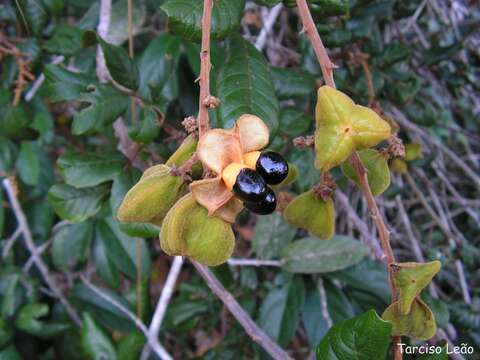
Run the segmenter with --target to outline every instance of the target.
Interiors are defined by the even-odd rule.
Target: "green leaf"
[[[280,100],[289,100],[295,97],[303,97],[311,95],[316,88],[315,79],[312,75],[300,69],[296,70],[284,68],[274,67],[271,70],[271,74],[276,94]]]
[[[0,134],[8,138],[17,138],[21,136],[24,132],[30,122],[30,118],[24,105],[20,104],[18,106],[14,106],[10,104],[8,104],[0,109]]]
[[[272,134],[276,132],[278,126],[279,106],[277,98],[276,98],[270,71],[264,57],[252,44],[240,37],[236,37],[231,40],[228,50],[228,56],[217,78],[217,92],[221,102],[217,112],[220,124],[225,128],[232,127],[236,119],[246,113],[256,115],[266,122]]]
[[[52,260],[56,268],[60,270],[67,271],[75,267],[78,262],[86,260],[89,251],[93,230],[92,222],[82,222],[84,223],[63,226],[55,233],[52,244],[51,253]]]
[[[361,261],[369,252],[368,248],[359,241],[349,237],[343,236],[334,236],[331,240],[323,241],[312,237],[299,240],[292,243],[283,248],[281,253],[282,268],[286,271],[296,273],[326,273],[347,268]]]
[[[271,338],[282,346],[287,346],[295,334],[299,322],[300,312],[305,300],[305,286],[301,277],[292,276],[281,287],[272,289],[267,295],[261,306],[260,310],[259,325]]]
[[[36,143],[28,141],[23,141],[20,148],[20,152],[16,162],[16,168],[21,180],[25,183],[32,186],[37,186],[40,174],[40,165],[38,155],[38,149]]]
[[[21,276],[15,272],[2,274],[0,278],[0,288],[1,302],[0,306],[1,314],[1,318],[7,318],[13,316],[18,308],[22,304],[23,298],[22,292],[19,291]]]
[[[20,355],[16,349],[14,345],[10,345],[4,348],[5,349],[0,350],[0,359],[3,360],[21,360],[23,359]]]
[[[37,0],[16,0],[17,10],[17,16],[19,23],[23,25],[27,29],[27,33],[31,33],[36,36],[40,36],[48,19],[48,14],[42,2]]]
[[[313,349],[328,331],[328,324],[322,313],[322,307],[318,288],[312,284],[312,285],[307,287],[305,303],[302,310],[302,318],[310,347]]]
[[[128,5],[127,0],[121,0],[113,3],[111,8],[109,25],[106,38],[105,40],[114,45],[122,45],[128,38]],[[132,2],[132,35],[135,36],[140,33],[146,18],[146,7],[139,2]]]
[[[99,323],[112,329],[125,333],[129,333],[137,329],[126,315],[83,284],[80,283],[74,286],[70,293],[73,303],[81,309],[87,311],[92,314]],[[128,309],[133,310],[131,304],[122,297],[112,291],[105,289],[100,289],[100,291],[104,293]]]
[[[0,172],[6,173],[12,170],[14,164],[17,157],[17,149],[14,143],[8,139],[0,135]]]
[[[107,181],[111,181],[122,170],[123,158],[119,153],[100,153],[102,154],[88,153],[81,154],[77,153],[69,152],[60,157],[57,161],[57,164],[61,173],[67,184],[79,188],[88,187],[98,185]]]
[[[252,242],[253,249],[261,259],[271,259],[278,256],[282,248],[291,242],[297,231],[295,227],[291,226],[285,222],[280,214],[276,213],[270,215],[258,217]]]
[[[13,332],[11,327],[5,319],[0,318],[0,348],[2,348],[6,346],[10,341],[13,335]],[[2,359],[2,357],[0,354],[0,359]]]
[[[104,185],[95,187],[77,189],[71,186],[64,184],[56,184],[48,191],[48,199],[55,211],[62,219],[77,223],[82,222],[99,212],[108,193],[108,186]]]
[[[373,309],[359,316],[336,324],[330,330],[322,341],[317,347],[316,354],[318,360],[328,359],[329,360],[358,360],[385,359],[389,345],[392,327],[390,323],[381,320]]]
[[[293,107],[288,107],[282,109],[280,113],[279,125],[279,131],[291,137],[299,136],[305,134],[310,128],[314,122],[312,117],[306,115],[301,111]]]
[[[97,34],[93,31],[85,31],[82,36],[82,42],[84,46],[88,46],[100,44],[104,54],[106,65],[113,80],[129,89],[134,90],[138,89],[139,73],[138,69],[134,61],[129,56],[126,50],[119,46],[110,44],[104,40]]]
[[[122,337],[118,343],[117,347],[118,359],[121,360],[135,360],[139,359],[139,356],[146,341],[145,337],[142,333],[138,332],[133,332]]]
[[[117,359],[117,355],[110,339],[100,327],[95,322],[91,315],[87,313],[83,313],[83,324],[81,332],[82,344],[84,350],[89,357],[90,358],[96,360],[102,360],[106,359],[113,360]]]
[[[392,332],[392,336],[407,336],[415,339],[424,340],[428,340],[435,335],[437,328],[434,314],[426,304],[419,298],[415,298],[411,306],[409,313],[405,314],[401,312],[400,306],[400,302],[396,301],[387,308],[382,315],[383,319],[392,323],[393,327]]]
[[[16,317],[15,324],[17,328],[29,334],[45,339],[51,338],[57,336],[62,332],[70,328],[70,325],[65,323],[47,323],[38,319],[47,315],[48,315],[49,309],[48,304],[38,303],[34,303],[23,306]]]
[[[390,185],[390,171],[387,160],[387,156],[376,150],[372,149],[368,149],[357,152],[360,158],[367,171],[367,179],[374,196],[380,196]],[[348,161],[341,164],[341,168],[343,172],[347,177],[358,185],[358,178],[354,169]]]
[[[41,89],[42,94],[49,98],[50,101],[54,102],[75,100],[80,97],[81,93],[86,91],[89,85],[96,83],[96,78],[86,73],[71,72],[58,65],[47,64],[44,69],[45,81]]]
[[[440,271],[441,265],[440,261],[436,260],[428,263],[417,263],[413,262],[401,263],[394,263],[390,265],[393,281],[398,292],[399,305],[398,307],[401,314],[407,314],[410,312],[410,308],[414,300],[426,286],[428,286],[435,275]]]
[[[441,350],[441,353],[430,354],[424,355],[418,358],[418,360],[447,360],[449,359],[447,351],[448,351],[448,345],[444,345]]]
[[[80,101],[89,103],[89,106],[85,108],[75,115],[72,127],[72,131],[74,135],[80,135],[89,132],[102,130],[101,128],[114,122],[120,115],[124,113],[128,105],[128,97],[117,90],[111,85],[103,84],[95,87],[94,91],[87,93],[82,93],[79,99]]]
[[[117,288],[120,284],[120,273],[117,267],[111,259],[108,254],[108,250],[106,242],[104,240],[105,231],[108,231],[102,223],[100,226],[95,226],[95,240],[93,248],[93,259],[95,266],[96,271],[100,278],[113,288]]]
[[[53,37],[48,40],[43,46],[44,49],[53,54],[59,54],[67,56],[72,56],[76,54],[81,48],[80,44],[81,42],[82,30],[77,27],[64,24],[62,24],[56,27]]]
[[[167,0],[161,7],[168,17],[169,28],[187,40],[194,41],[200,41],[201,37],[201,20],[203,12],[203,2],[195,0]],[[240,27],[240,24],[245,4],[245,0],[216,0],[212,10],[211,31],[211,39],[216,40],[223,39]]]
[[[129,128],[128,132],[129,136],[133,141],[144,144],[148,144],[158,137],[160,132],[160,118],[161,114],[157,113],[157,111],[152,107],[145,107],[139,110],[139,117],[137,122]]]

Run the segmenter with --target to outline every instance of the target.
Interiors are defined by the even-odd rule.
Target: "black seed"
[[[262,201],[258,202],[245,202],[244,204],[247,209],[254,213],[261,215],[265,215],[273,213],[275,211],[277,203],[275,194],[272,189],[267,187],[267,192],[265,197]]]
[[[258,173],[253,170],[248,168],[243,168],[237,176],[236,181],[233,187],[233,191],[237,197],[246,202],[256,202],[260,201],[264,199],[266,194],[267,188],[266,184],[264,180]]]
[[[263,177],[266,183],[272,185],[276,185],[280,183],[287,177],[288,173],[288,165],[284,158],[279,154],[275,152],[271,151],[263,151],[260,155],[256,163],[256,169],[259,174]]]

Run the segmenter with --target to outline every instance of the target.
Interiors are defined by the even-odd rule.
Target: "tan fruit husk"
[[[288,204],[283,213],[285,220],[293,225],[308,231],[321,239],[328,239],[332,237],[335,231],[335,211],[332,199],[329,199],[325,201],[316,196],[312,189],[298,196]]]
[[[196,181],[192,182],[190,186],[193,195],[198,203],[207,209],[210,216],[219,216],[228,221],[235,217],[241,209],[238,201],[232,201],[233,195],[231,191],[231,180],[228,187],[222,178],[224,169],[233,163],[244,165],[243,154],[249,152],[258,151],[268,144],[269,138],[269,129],[261,119],[253,115],[245,114],[240,117],[233,128],[228,130],[220,129],[213,129],[204,134],[198,144],[197,151],[198,156],[205,168],[212,170],[217,176],[213,178]],[[224,178],[231,179],[231,175]],[[222,209],[225,205],[227,209]]]
[[[437,328],[434,314],[431,310],[418,296],[413,302],[409,314],[401,314],[399,307],[399,302],[395,302],[388,307],[382,315],[382,318],[386,321],[391,322],[393,326],[392,331],[392,336],[406,336],[421,340],[428,340],[435,335]]]
[[[394,263],[390,265],[391,272],[393,281],[398,293],[398,309],[401,314],[407,314],[410,310],[410,308],[415,299],[425,287],[429,285],[435,275],[441,270],[441,262],[437,260],[432,262],[424,263],[407,262],[403,263]]]
[[[182,178],[178,176],[174,176],[170,174],[171,169],[167,166],[162,164],[154,166],[146,170],[137,184],[129,190],[122,202],[117,212],[117,217],[120,221],[127,222],[150,222],[159,226],[166,214],[179,198],[184,195],[187,189]]]
[[[217,217],[209,217],[206,209],[198,204],[191,194],[187,194],[178,201],[170,210],[164,220],[160,235],[160,241],[161,247],[168,255],[175,256],[186,256],[192,259],[209,266],[215,266],[227,261],[230,257],[234,249],[235,241],[233,231],[230,224]]]
[[[318,91],[318,99],[316,109],[316,120],[315,143],[316,157],[315,166],[322,171],[326,171],[342,163],[351,155],[353,151],[365,149],[376,145],[381,141],[387,139],[391,133],[390,125],[375,112],[369,108],[357,105],[345,94],[329,86],[323,86]]]
[[[368,149],[357,152],[367,172],[367,179],[374,196],[380,196],[390,185],[390,170],[388,165],[387,158],[383,153],[373,149]],[[358,178],[355,171],[349,162],[344,162],[341,166],[342,171],[347,177],[358,185]]]

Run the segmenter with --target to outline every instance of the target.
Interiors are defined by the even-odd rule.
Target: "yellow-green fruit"
[[[409,143],[405,145],[405,161],[412,161],[420,158],[423,157],[422,145],[419,143]]]
[[[287,176],[280,184],[272,186],[274,189],[278,189],[282,187],[287,186],[292,183],[298,178],[299,172],[297,166],[292,163],[288,162],[288,172]]]
[[[430,308],[419,298],[417,297],[412,304],[409,314],[401,314],[399,307],[399,302],[395,302],[388,307],[382,315],[383,320],[393,323],[392,336],[406,336],[421,340],[427,340],[431,338],[435,335],[437,327],[434,315]]]
[[[312,189],[311,190],[301,194],[288,204],[284,211],[283,215],[287,222],[300,228],[305,229],[314,235],[322,239],[328,239],[332,237],[335,231],[335,211],[333,201],[330,199],[324,201],[320,198],[316,196]]]
[[[179,147],[170,157],[166,162],[165,165],[178,167],[182,165],[191,158],[194,153],[196,152],[198,141],[193,135],[188,135]],[[202,166],[200,161],[197,161],[192,167],[192,174],[194,177],[202,175]]]
[[[187,188],[182,178],[178,176],[174,176],[170,174],[171,169],[167,166],[162,164],[154,166],[146,170],[137,184],[129,190],[124,199],[117,212],[117,217],[120,221],[127,222],[149,222],[159,225],[162,221],[168,211],[185,192]]]
[[[230,224],[215,216],[208,216],[207,210],[202,206],[197,203],[191,194],[187,194],[179,200],[170,210],[164,220],[160,234],[160,241],[161,247],[168,255],[175,256],[179,255],[189,257],[199,262],[209,266],[215,266],[221,264],[229,259],[234,249],[235,239],[233,231]]]
[[[408,167],[406,162],[402,159],[397,158],[393,160],[391,164],[391,169],[396,172],[402,174],[406,174],[408,171]]]
[[[388,165],[386,156],[378,151],[373,149],[368,149],[357,152],[360,158],[367,171],[367,179],[374,196],[380,196],[390,185],[390,170]],[[341,167],[343,172],[347,177],[358,185],[358,178],[354,169],[348,162],[344,162]]]

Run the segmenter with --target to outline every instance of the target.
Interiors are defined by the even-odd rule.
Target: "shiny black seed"
[[[267,188],[266,184],[264,180],[258,173],[253,170],[248,168],[243,168],[237,176],[236,181],[233,187],[233,191],[237,197],[246,202],[256,202],[260,201],[264,199],[266,194]]]
[[[267,184],[274,185],[281,183],[288,175],[288,165],[284,158],[279,154],[275,152],[271,151],[263,151],[260,155],[256,163],[256,168],[257,172],[261,175]]]
[[[267,192],[265,197],[262,201],[258,202],[245,202],[244,204],[247,209],[254,213],[261,215],[265,215],[273,213],[275,211],[277,203],[275,194],[272,189],[267,187]]]

